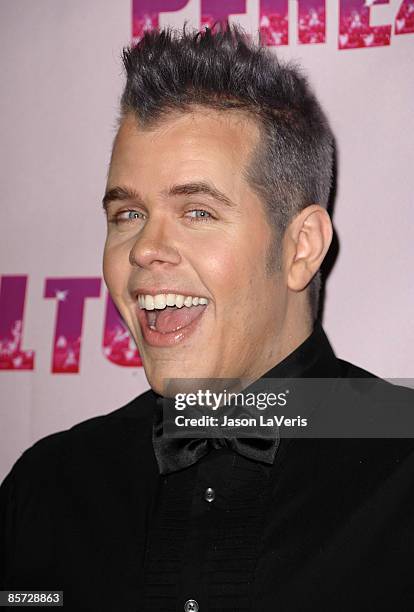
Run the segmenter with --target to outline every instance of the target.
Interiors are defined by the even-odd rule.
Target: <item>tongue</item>
[[[169,333],[187,326],[200,315],[201,312],[205,309],[206,305],[197,305],[199,306],[183,307],[180,309],[176,307],[167,307],[163,310],[153,311],[156,316],[155,326],[157,331],[161,333]]]

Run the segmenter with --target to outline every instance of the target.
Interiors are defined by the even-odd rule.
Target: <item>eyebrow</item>
[[[172,197],[182,195],[193,195],[202,194],[207,195],[219,202],[230,207],[234,207],[235,203],[223,193],[206,181],[197,181],[193,182],[173,185],[169,189],[161,191],[161,195],[165,197]],[[117,186],[108,190],[103,197],[102,204],[105,211],[111,202],[117,200],[131,200],[142,205],[143,199],[138,192],[127,187]]]
[[[142,200],[138,192],[132,189],[126,187],[116,186],[116,187],[109,189],[105,194],[102,200],[102,205],[105,211],[107,211],[109,204],[114,201],[132,200],[142,204]]]
[[[180,195],[187,195],[202,194],[207,195],[229,207],[236,206],[227,196],[212,185],[206,181],[198,181],[182,184],[173,185],[170,189],[162,191],[162,195],[170,197]]]

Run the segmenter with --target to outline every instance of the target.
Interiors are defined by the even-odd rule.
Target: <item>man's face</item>
[[[190,113],[174,115],[149,131],[141,130],[132,114],[125,118],[115,140],[107,184],[108,233],[104,253],[104,276],[112,297],[137,344],[149,383],[154,390],[163,394],[165,378],[255,378],[274,365],[276,352],[275,341],[280,333],[287,291],[276,273],[269,275],[266,264],[273,237],[262,203],[249,186],[243,174],[259,136],[259,130],[252,121],[238,113],[196,109]]]

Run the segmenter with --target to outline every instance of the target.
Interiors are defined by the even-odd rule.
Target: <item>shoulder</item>
[[[340,376],[347,378],[379,378],[377,375],[367,370],[362,368],[357,365],[342,359],[337,358],[340,370]]]
[[[400,383],[408,382],[401,379],[384,379],[373,373],[357,365],[338,358],[340,370],[340,377],[337,382],[334,408],[338,423],[354,432],[354,436],[348,436],[348,441],[344,444],[350,451],[354,451],[362,456],[372,453],[372,464],[378,466],[385,463],[398,464],[404,458],[410,461],[412,465],[411,475],[414,471],[414,389]]]
[[[137,444],[137,448],[144,448],[143,441],[151,441],[152,431],[152,419],[154,404],[153,392],[149,390],[108,414],[96,416],[76,424],[70,428],[43,437],[22,453],[15,463],[8,477],[28,479],[33,475],[38,479],[40,474],[50,473],[55,468],[62,466],[62,462],[70,463],[86,461],[92,456],[116,453],[120,448],[124,453],[129,444]]]
[[[414,389],[405,385],[403,379],[399,379],[387,380],[357,365],[342,359],[337,358],[340,372],[339,377],[349,379],[355,379],[354,387],[360,390],[365,389],[370,390],[377,389],[378,393],[374,394],[373,398],[378,399],[379,392],[383,392],[385,399],[406,401],[411,404],[414,409]]]

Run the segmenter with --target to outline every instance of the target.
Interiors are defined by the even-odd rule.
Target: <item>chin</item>
[[[150,371],[145,370],[148,381],[152,389],[157,393],[166,397],[171,397],[178,393],[191,393],[203,388],[211,387],[210,377],[204,367],[202,372],[180,366],[168,368],[163,368],[154,364]],[[151,375],[151,371],[156,373],[156,375]]]

